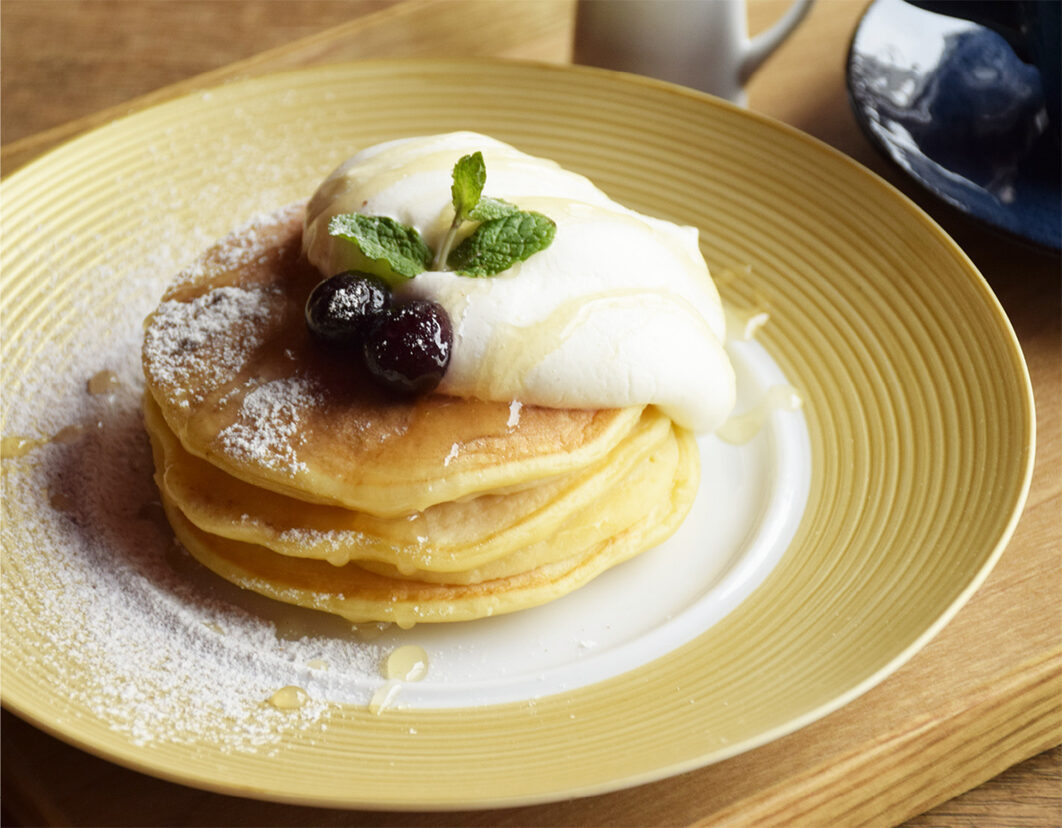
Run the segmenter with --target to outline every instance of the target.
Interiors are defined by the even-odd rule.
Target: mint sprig
[[[442,246],[435,256],[434,263],[438,269],[443,263],[461,275],[478,277],[495,275],[552,244],[556,229],[555,223],[543,214],[521,210],[504,200],[481,197],[487,176],[481,152],[477,152],[459,159],[453,170],[452,196],[455,216]],[[482,222],[452,253],[451,247],[462,225],[469,220]]]
[[[451,195],[454,217],[439,249],[433,253],[415,229],[386,217],[345,214],[334,216],[329,222],[328,233],[351,241],[370,262],[369,269],[392,283],[400,278],[412,278],[430,266],[437,271],[449,267],[460,275],[478,277],[495,275],[545,249],[553,242],[556,224],[544,214],[522,210],[504,200],[482,196],[486,180],[485,162],[480,151],[458,159],[452,171]],[[478,226],[454,249],[454,243],[464,225],[469,222],[479,222]]]

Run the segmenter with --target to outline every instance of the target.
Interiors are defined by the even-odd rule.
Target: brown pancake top
[[[604,456],[638,421],[642,409],[582,410],[524,406],[512,417],[509,404],[431,394],[409,399],[379,389],[350,355],[321,346],[310,337],[303,318],[306,297],[321,277],[301,256],[302,204],[257,220],[217,243],[181,274],[145,324],[143,363],[148,390],[185,448],[245,482],[312,502],[333,503],[380,515],[404,515],[441,502],[524,485],[585,466]]]

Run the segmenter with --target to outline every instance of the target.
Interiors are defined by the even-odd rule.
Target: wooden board
[[[838,712],[786,738],[726,762],[654,784],[591,799],[503,811],[450,814],[446,822],[465,825],[614,824],[896,824],[976,786],[1018,762],[1062,742],[1062,558],[1062,379],[1058,258],[997,241],[975,225],[924,197],[870,149],[847,109],[842,70],[848,42],[864,6],[855,2],[819,2],[804,25],[750,84],[750,106],[819,137],[870,167],[923,204],[962,246],[989,280],[1012,320],[1028,360],[1038,404],[1037,466],[1026,511],[996,570],[969,603],[927,648],[887,681]],[[349,22],[4,147],[0,162],[5,174],[63,140],[126,112],[234,78],[326,61],[385,55],[487,54],[561,62],[568,60],[573,6],[569,0],[509,1],[500,16],[498,0],[401,0],[362,5]],[[435,825],[438,815],[397,815],[321,810],[267,804],[195,791],[125,770],[64,745],[5,714],[3,720],[4,808],[25,824]],[[1047,779],[1032,795],[1038,804],[1029,824],[1059,824],[1058,751],[1035,765]],[[1013,787],[1003,787],[985,824],[1017,824]],[[750,28],[760,29],[785,7],[785,0],[754,0],[750,8]],[[928,815],[917,824],[970,824],[939,821]]]

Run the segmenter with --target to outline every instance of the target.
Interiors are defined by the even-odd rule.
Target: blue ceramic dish
[[[1048,131],[1043,88],[1038,70],[1020,60],[1000,34],[973,23],[925,11],[900,0],[875,0],[861,21],[850,48],[847,69],[848,92],[856,118],[874,145],[923,187],[960,211],[1006,234],[1056,251],[1062,249],[1062,192],[1057,134]]]

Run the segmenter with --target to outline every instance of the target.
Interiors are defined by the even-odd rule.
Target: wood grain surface
[[[844,83],[846,47],[866,4],[857,0],[819,0],[800,30],[750,83],[750,107],[801,129],[850,155],[911,196],[937,219],[985,274],[1011,319],[1027,358],[1037,400],[1038,432],[1037,464],[1026,510],[1012,541],[992,575],[959,615],[916,657],[887,681],[836,713],[790,736],[732,760],[664,781],[600,797],[531,808],[452,814],[376,814],[271,805],[196,791],[126,770],[76,750],[5,713],[2,720],[4,825],[606,825],[751,824],[977,826],[1062,826],[1062,756],[1056,746],[1062,741],[1062,480],[1062,300],[1058,257],[1000,240],[918,190],[871,149],[849,112]],[[5,175],[71,136],[150,104],[240,77],[321,62],[381,56],[485,55],[562,62],[569,60],[573,3],[564,0],[5,0],[0,5],[0,171]],[[786,7],[786,0],[750,0],[750,29],[762,29]]]

